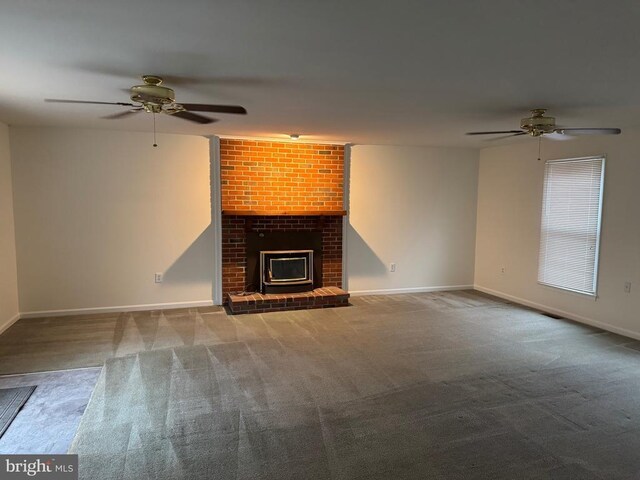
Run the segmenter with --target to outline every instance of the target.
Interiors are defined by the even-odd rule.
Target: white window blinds
[[[596,295],[602,197],[605,161],[603,157],[584,158],[550,161],[546,162],[544,185],[538,281],[543,284],[590,295]]]

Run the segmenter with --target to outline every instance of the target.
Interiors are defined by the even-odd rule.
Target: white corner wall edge
[[[348,273],[348,239],[349,221],[350,201],[349,197],[350,193],[350,177],[351,155],[351,150],[352,144],[348,143],[344,145],[343,164],[343,209],[347,212],[345,216],[342,217],[342,288],[346,291],[348,291],[349,280]]]
[[[7,322],[0,326],[0,334],[1,334],[14,324],[16,322],[23,317],[18,313],[13,317],[7,321]]]
[[[637,340],[640,340],[640,333],[630,330],[618,327],[586,317],[528,300],[478,285],[473,285],[474,289],[509,301],[549,313],[557,315],[573,321],[600,328],[607,331]]]
[[[19,315],[19,318],[24,319],[48,317],[101,313],[111,313],[135,311],[156,310],[183,308],[203,307],[215,305],[212,300],[202,300],[200,301],[182,302],[151,304],[146,304],[108,307],[101,307],[61,310],[38,311],[30,312],[24,312]]]
[[[387,295],[411,293],[421,293],[430,292],[451,291],[474,289],[474,285],[455,285],[451,286],[443,286],[421,287],[398,288],[394,289],[363,290],[349,291],[348,293],[353,296],[378,295]]]
[[[213,304],[218,305],[223,305],[222,282],[222,230],[221,226],[222,220],[221,177],[220,164],[221,166],[220,149],[220,137],[216,136],[209,136],[210,148],[210,184],[211,206],[211,221],[214,228],[213,242],[214,260],[214,266],[212,292]]]

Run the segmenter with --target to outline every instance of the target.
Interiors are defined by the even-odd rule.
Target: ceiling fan
[[[493,131],[473,132],[468,132],[467,135],[484,135],[507,134],[505,138],[514,136],[529,135],[535,137],[541,137],[546,135],[555,134],[571,136],[578,135],[616,135],[621,133],[621,129],[617,128],[569,128],[557,127],[555,121],[555,117],[545,116],[547,109],[532,109],[530,117],[521,119],[520,126],[520,130]]]
[[[131,107],[125,111],[103,117],[109,119],[120,119],[140,112],[157,113],[162,113],[200,124],[209,124],[218,120],[192,112],[210,112],[232,114],[246,114],[247,110],[243,106],[181,103],[176,103],[174,90],[162,85],[163,81],[161,77],[153,75],[142,75],[143,84],[130,87],[130,99],[134,103],[54,99],[45,99],[46,102],[84,104],[114,105]]]

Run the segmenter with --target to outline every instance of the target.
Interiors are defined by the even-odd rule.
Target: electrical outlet
[[[389,271],[391,272],[395,272],[396,270],[396,263],[390,263],[390,266]]]
[[[505,267],[501,267],[501,273],[504,274],[506,270]]]
[[[624,289],[625,293],[631,293],[631,287],[632,283],[628,281],[624,283]]]
[[[163,273],[159,272],[157,273],[155,273],[155,283],[162,283],[163,281]]]

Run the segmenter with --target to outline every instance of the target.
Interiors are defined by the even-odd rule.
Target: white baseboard
[[[466,290],[473,289],[474,285],[454,285],[452,286],[443,286],[421,287],[400,288],[394,289],[361,290],[349,291],[352,296],[377,295],[388,295],[410,293],[417,293],[432,292],[445,291]]]
[[[201,307],[212,306],[213,300],[201,300],[203,301],[180,302],[153,304],[145,304],[121,306],[85,308],[77,309],[54,310],[26,312],[21,313],[20,318],[26,319],[31,318],[51,317],[73,315],[100,313],[124,312],[133,311],[156,310],[183,308]]]
[[[17,314],[2,325],[0,325],[0,334],[2,333],[10,327],[22,317],[19,313]]]
[[[640,340],[640,333],[603,322],[545,305],[508,294],[478,285],[474,285],[474,289],[491,295],[542,311],[563,317],[567,319],[599,328],[607,331],[638,340]]]

